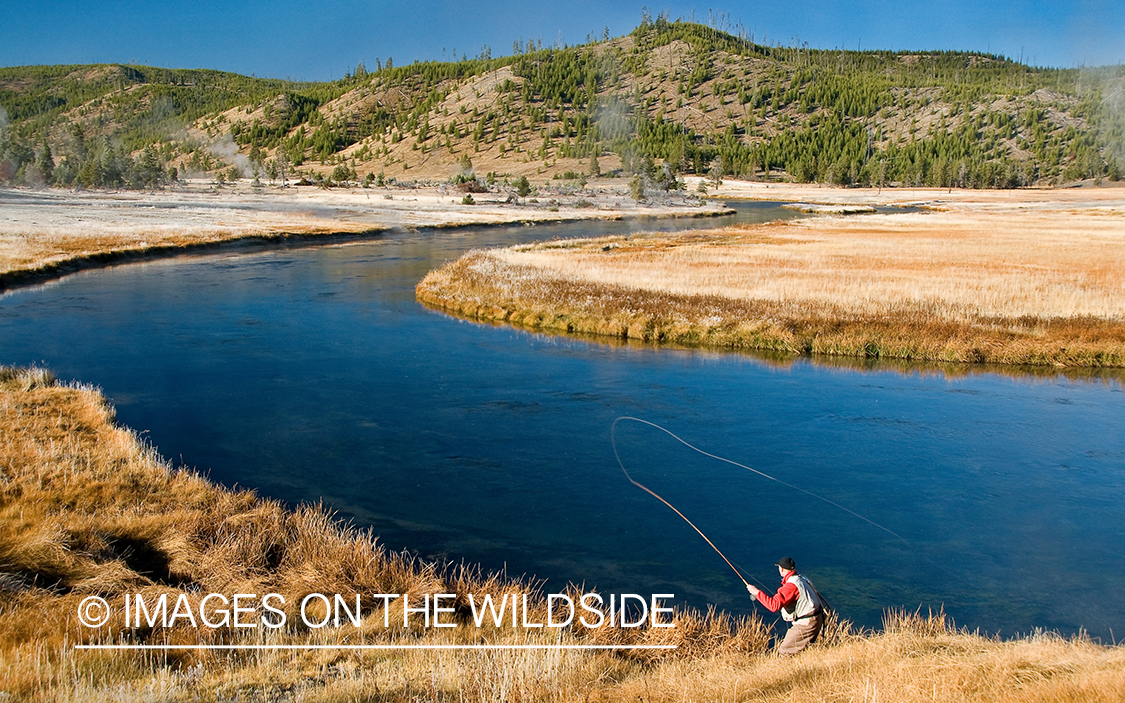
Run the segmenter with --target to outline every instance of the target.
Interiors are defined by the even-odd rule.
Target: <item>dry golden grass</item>
[[[0,701],[187,701],[210,700],[295,701],[813,701],[1122,701],[1125,690],[1125,649],[1047,635],[1005,642],[956,631],[941,615],[888,613],[883,633],[857,633],[845,622],[832,621],[822,642],[796,658],[784,659],[769,653],[770,631],[761,619],[677,611],[674,629],[528,631],[506,626],[449,630],[382,628],[382,612],[366,612],[359,631],[290,627],[271,633],[174,629],[169,632],[134,631],[92,636],[74,621],[79,599],[96,592],[118,605],[125,592],[188,594],[195,599],[208,592],[375,592],[532,593],[537,617],[544,615],[541,595],[527,585],[465,568],[442,568],[383,550],[370,534],[343,526],[318,506],[291,510],[247,492],[224,490],[187,471],[173,471],[129,431],[115,426],[103,398],[91,388],[57,386],[49,373],[33,369],[0,369]],[[319,644],[347,642],[677,644],[676,654],[560,651],[288,651],[145,653],[78,651],[74,643],[115,641],[129,642]]]
[[[940,212],[824,218],[676,234],[651,234],[544,243],[470,254],[428,275],[417,287],[419,300],[472,317],[508,321],[542,328],[675,343],[807,353],[927,360],[1094,366],[1125,366],[1125,213],[1104,209],[1025,211],[1012,207],[990,210],[977,207]]]
[[[667,661],[642,678],[624,681],[590,700],[703,701],[1013,701],[1121,701],[1125,695],[1125,653],[1119,648],[1106,648],[1083,641],[1046,636],[1003,642],[951,630],[942,618],[899,614],[887,616],[884,633],[852,637],[813,649],[793,659],[759,657],[748,663],[744,657],[721,654],[702,666],[695,662]]]

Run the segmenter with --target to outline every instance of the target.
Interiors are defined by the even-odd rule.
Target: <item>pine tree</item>
[[[160,163],[155,151],[151,145],[145,147],[136,166],[136,177],[142,187],[149,189],[154,189],[159,186],[163,185],[165,177],[164,169]]]
[[[55,166],[50,147],[46,142],[44,142],[36,164],[40,172],[45,183],[50,184],[53,179]]]

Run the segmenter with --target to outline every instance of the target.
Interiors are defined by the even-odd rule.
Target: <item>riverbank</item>
[[[4,369],[0,371],[0,515],[0,699],[25,701],[155,699],[171,701],[208,700],[341,701],[373,696],[390,701],[428,700],[601,701],[633,700],[680,701],[734,697],[740,700],[853,699],[880,694],[904,701],[1112,701],[1125,685],[1125,649],[1044,634],[1004,641],[958,631],[942,617],[889,614],[883,632],[857,633],[838,625],[824,641],[793,660],[770,654],[768,629],[760,618],[734,619],[722,614],[676,613],[675,628],[615,631],[566,628],[547,632],[507,626],[473,628],[462,603],[467,594],[530,594],[533,622],[543,620],[542,594],[526,583],[480,574],[471,568],[443,568],[384,550],[372,535],[343,526],[317,505],[290,510],[245,491],[228,491],[188,471],[174,470],[127,429],[114,425],[112,412],[96,389],[56,384],[46,371]],[[378,599],[364,606],[360,626],[318,629],[288,626],[274,631],[192,628],[182,620],[173,628],[126,628],[119,615],[126,593],[187,598],[196,607],[205,593],[282,593],[290,605],[306,593],[454,593],[456,629],[386,626]],[[675,651],[426,650],[198,651],[155,654],[76,650],[75,643],[124,643],[317,645],[346,644],[676,644]],[[91,594],[107,599],[115,614],[108,625],[92,630],[77,623],[78,605]],[[392,605],[390,623],[403,617]]]
[[[426,276],[415,291],[422,302],[473,319],[504,321],[540,329],[715,348],[770,350],[790,354],[817,354],[933,361],[1097,367],[1125,367],[1125,188],[1097,188],[1042,191],[886,191],[736,183],[723,185],[723,193],[845,206],[914,205],[915,212],[832,215],[764,225],[553,242],[470,253]]]
[[[1125,199],[1125,182],[1080,182],[1057,188],[977,189],[914,187],[861,188],[816,184],[731,180],[724,180],[718,186],[697,176],[686,176],[685,180],[688,191],[696,190],[702,183],[711,198],[795,202],[847,206],[921,206],[938,209],[961,206],[971,210],[998,208],[1017,208],[1025,210],[1071,208],[1082,210],[1105,208],[1120,210]]]
[[[489,192],[472,194],[473,204],[463,203],[465,195],[451,186],[404,184],[369,188],[255,187],[245,182],[222,185],[197,179],[157,193],[12,189],[0,189],[0,290],[24,283],[54,278],[76,270],[169,255],[234,242],[280,243],[336,236],[373,236],[386,230],[480,226],[572,220],[710,216],[727,211],[721,203],[680,196],[651,203],[637,203],[629,197],[627,185],[613,180],[597,181],[580,190],[545,185],[521,199],[500,186]]]

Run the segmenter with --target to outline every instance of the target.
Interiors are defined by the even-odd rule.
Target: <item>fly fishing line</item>
[[[616,430],[619,422],[628,421],[639,423],[660,430],[690,449],[707,457],[744,469],[764,478],[805,494],[839,509],[891,535],[912,547],[908,540],[892,530],[836,502],[795,485],[786,482],[753,468],[730,459],[707,452],[691,444],[669,430],[653,422],[630,416],[620,416],[614,420],[611,426],[611,442],[616,460],[629,482],[661,501],[689,524],[723,559],[735,572],[744,583],[748,585],[746,578],[740,570],[714,544],[701,530],[669,502],[644,485],[633,479],[626,469],[619,454],[616,442]],[[958,579],[957,575],[922,554],[922,558],[942,570]],[[750,576],[755,582],[762,583]]]
[[[617,423],[623,420],[632,420],[656,427],[668,433],[687,446],[706,454],[687,443],[667,430],[653,423],[636,418],[623,416],[615,419],[611,427],[611,442],[616,459],[625,476],[630,483],[656,498],[672,510],[694,529],[730,567],[747,587],[749,583],[743,574],[701,530],[668,501],[647,487],[635,480],[626,470],[618,452],[615,435]],[[760,581],[752,576],[750,578],[762,585]]]

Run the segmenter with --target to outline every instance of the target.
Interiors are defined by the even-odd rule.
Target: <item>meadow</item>
[[[811,354],[916,360],[1097,367],[1125,365],[1125,212],[1116,199],[1090,203],[1067,196],[1026,201],[994,199],[937,201],[933,191],[925,208],[916,212],[819,217],[796,221],[668,234],[645,234],[552,242],[470,253],[425,277],[416,290],[421,301],[466,316],[564,332],[603,335],[650,342]]]

